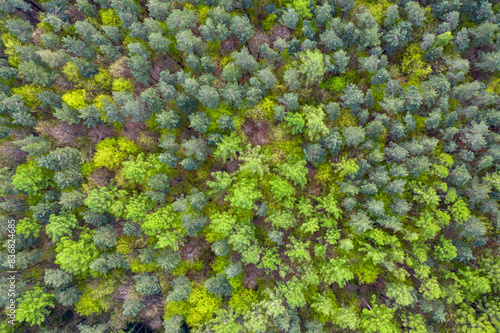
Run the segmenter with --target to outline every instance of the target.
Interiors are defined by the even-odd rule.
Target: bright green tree
[[[81,233],[78,241],[74,241],[67,237],[62,237],[56,248],[56,258],[55,263],[61,266],[61,268],[72,274],[80,274],[84,276],[88,274],[90,270],[90,264],[99,257],[99,253],[93,242],[93,234],[87,231],[86,232]]]
[[[45,321],[45,316],[51,312],[48,308],[54,308],[54,295],[50,293],[46,293],[38,284],[34,289],[27,292],[23,295],[17,308],[16,315],[16,320],[20,322],[27,322],[30,326],[41,325],[41,323]]]

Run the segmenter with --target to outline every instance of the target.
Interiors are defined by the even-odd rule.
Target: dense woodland
[[[498,0],[320,0],[189,0],[0,0],[0,207],[2,214],[0,262],[0,332],[77,332],[256,333],[383,332],[500,332],[500,175],[497,168],[500,160],[500,5]],[[16,325],[7,322],[9,254],[8,239],[16,240]],[[7,220],[16,220],[15,237],[8,232]]]

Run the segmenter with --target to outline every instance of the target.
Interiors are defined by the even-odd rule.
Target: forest
[[[432,332],[500,333],[500,0],[0,0],[0,333],[304,333],[359,332],[363,333]]]

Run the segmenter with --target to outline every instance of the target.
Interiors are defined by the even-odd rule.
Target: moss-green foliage
[[[24,294],[18,306],[16,320],[19,320],[19,322],[26,322],[30,326],[38,326],[45,321],[46,315],[50,314],[51,311],[48,309],[54,307],[54,303],[53,294],[44,293],[43,289],[38,285],[34,289]]]
[[[335,95],[339,94],[345,87],[346,85],[346,81],[344,77],[340,76],[330,76],[320,84],[320,88],[326,89]]]
[[[82,77],[80,76],[80,72],[78,68],[74,63],[75,62],[69,62],[62,68],[62,72],[71,82],[76,83],[80,80],[82,80]]]
[[[101,19],[103,25],[114,26],[120,26],[121,22],[120,18],[113,9],[101,9],[99,12]]]
[[[60,265],[61,268],[72,274],[86,276],[90,270],[90,263],[99,256],[96,246],[92,242],[92,233],[85,232],[80,235],[79,241],[74,241],[67,237],[62,237],[56,248],[57,255],[56,258],[55,263]]]
[[[278,18],[276,14],[272,13],[273,14],[268,15],[265,20],[263,24],[264,28],[266,31],[270,31],[274,26]]]
[[[132,156],[140,151],[140,149],[134,142],[123,137],[119,137],[118,139],[112,138],[108,138],[100,142],[96,147],[96,152],[93,159],[94,164],[94,168],[105,167],[111,170],[115,170],[121,166],[124,159],[130,156]]]
[[[62,100],[70,106],[76,109],[84,107],[86,105],[85,101],[86,97],[86,91],[82,89],[78,89],[80,90],[73,90],[75,91],[65,93],[62,97]]]
[[[422,53],[418,44],[410,44],[406,49],[406,51],[402,57],[400,64],[401,72],[408,77],[408,85],[419,85],[420,81],[433,71],[432,70],[429,64],[422,60]]]
[[[94,79],[99,86],[103,89],[105,90],[109,90],[111,88],[112,84],[112,78],[108,71],[106,69],[100,68],[98,74],[94,76]],[[119,90],[115,89],[113,89],[117,91]]]
[[[130,81],[123,78],[119,78],[117,79],[112,81],[112,87],[113,91],[126,91],[131,92],[132,90],[132,84]]]
[[[35,163],[29,162],[30,163],[19,165],[17,168],[15,173],[12,178],[12,183],[18,190],[23,192],[31,196],[38,196],[41,190],[45,189],[51,182],[49,174]]]
[[[41,87],[36,85],[31,84],[29,85],[24,85],[20,87],[13,87],[12,90],[11,90],[13,94],[17,94],[22,96],[25,102],[28,107],[33,107],[40,106],[41,103],[38,98],[38,94],[45,90]]]

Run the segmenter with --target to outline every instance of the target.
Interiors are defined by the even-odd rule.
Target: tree
[[[394,308],[388,308],[384,305],[375,304],[369,309],[365,308],[362,312],[360,318],[360,327],[366,332],[380,332],[395,333],[399,331],[399,328],[395,324],[393,320],[394,313],[396,309]]]
[[[241,208],[239,209],[249,210],[253,208],[255,201],[262,197],[262,193],[257,189],[257,183],[256,179],[248,180],[250,179],[243,179],[236,182],[229,190],[229,194],[226,198],[230,203],[230,207]]]
[[[28,43],[31,39],[32,33],[33,35],[34,30],[30,22],[24,20],[16,19],[17,20],[9,19],[11,20],[7,20],[5,26],[9,32],[23,42]]]
[[[221,273],[216,276],[206,280],[204,285],[207,290],[208,291],[216,295],[217,299],[218,298],[222,296],[229,296],[231,295],[232,287],[229,283],[225,274]]]
[[[155,119],[155,121],[158,125],[159,127],[163,129],[170,130],[178,127],[181,119],[180,118],[178,114],[173,110],[167,109],[168,110],[158,113]]]
[[[272,180],[269,183],[271,184],[271,188],[273,192],[273,195],[276,200],[281,201],[285,198],[289,198],[293,196],[295,193],[295,189],[287,181],[280,177],[276,176],[274,176]]]
[[[54,295],[50,293],[45,293],[43,289],[37,284],[34,289],[25,293],[22,297],[16,311],[17,315],[16,319],[20,322],[25,322],[32,326],[36,325],[38,326],[45,321],[45,316],[52,312],[46,308],[54,308],[54,303],[53,301]]]
[[[477,64],[478,67],[486,71],[491,72],[496,72],[500,71],[500,63],[499,59],[500,55],[500,52],[491,52],[487,53],[482,53],[480,54],[481,62]]]
[[[289,29],[294,30],[296,29],[296,26],[299,20],[299,13],[293,8],[294,7],[288,6],[286,11],[283,14],[281,18],[282,24],[289,28]]]
[[[207,131],[209,124],[210,126],[211,118],[207,116],[205,112],[201,111],[192,114],[188,117],[190,121],[190,127],[196,130],[198,133],[203,134]]]
[[[234,129],[234,123],[233,118],[225,115],[222,115],[217,122],[218,123],[218,127],[222,130],[228,130],[226,131],[232,132]]]
[[[337,5],[344,14],[345,15],[350,12],[355,5],[355,4],[354,0],[335,0],[336,5]]]
[[[80,274],[84,276],[88,274],[89,272],[91,262],[99,256],[97,249],[92,241],[92,233],[85,232],[80,235],[79,241],[74,241],[67,237],[62,237],[56,247],[56,251],[57,253],[55,263],[60,265],[62,269],[72,274]]]
[[[80,152],[76,149],[68,147],[63,148],[58,148],[52,151],[47,155],[42,156],[37,159],[39,166],[44,167],[50,169],[54,171],[63,171],[75,166],[79,166],[82,162]]]
[[[319,36],[322,44],[323,44],[328,51],[335,51],[341,48],[342,48],[343,44],[342,39],[339,38],[333,29],[328,29]]]
[[[106,329],[107,325],[105,324],[99,324],[91,326],[82,324],[80,324],[77,326],[80,333],[104,333]]]
[[[131,316],[134,317],[146,306],[139,301],[131,298],[128,298],[124,301],[123,306],[123,314],[127,316]]]
[[[78,56],[84,57],[85,59],[90,60],[95,56],[95,48],[91,47],[89,47],[89,45],[83,41],[76,38],[69,36],[67,36],[62,38],[63,44],[67,51],[72,53]]]
[[[497,25],[489,22],[485,22],[469,30],[469,31],[473,38],[472,41],[472,47],[479,47],[491,44],[494,36],[498,29],[499,29]]]
[[[180,244],[179,243],[182,238],[183,234],[179,227],[181,225],[177,215],[173,214],[172,206],[168,205],[163,207],[152,213],[147,214],[143,219],[141,227],[145,234],[151,236],[155,236],[159,239],[155,246],[158,248],[163,248],[168,247],[175,251],[179,249]]]
[[[157,90],[153,88],[149,88],[142,92],[140,96],[143,102],[147,103],[148,110],[152,113],[156,113],[160,112],[163,108],[164,104]]]
[[[138,54],[133,54],[130,58],[128,65],[130,72],[135,78],[138,81],[148,86],[150,82],[150,73],[152,69],[152,65],[151,62],[147,56]]]
[[[293,309],[303,307],[306,303],[304,292],[305,288],[302,282],[295,277],[285,283],[281,283],[277,286],[286,299],[289,307]]]
[[[52,214],[49,220],[50,223],[46,226],[46,230],[47,234],[51,237],[54,243],[62,236],[71,235],[72,230],[78,225],[78,221],[75,215],[66,213],[60,215],[56,215]]]
[[[404,9],[408,16],[409,21],[414,25],[418,27],[422,26],[425,20],[425,13],[418,3],[413,1],[410,1],[405,3]]]
[[[208,199],[203,192],[198,191],[197,189],[193,189],[192,194],[188,196],[187,197],[187,198],[190,203],[192,208],[193,208],[197,211],[201,211],[205,205],[207,203]]]
[[[287,122],[287,126],[291,128],[291,133],[294,134],[302,133],[303,128],[305,124],[303,117],[300,113],[296,112],[297,113],[289,113],[285,116],[284,120],[288,121]]]
[[[277,168],[285,178],[291,181],[296,185],[303,187],[307,184],[307,179],[308,169],[306,166],[306,160],[292,157],[294,156],[288,156],[287,162],[277,166]]]
[[[453,170],[451,170],[449,177],[453,184],[458,186],[462,186],[464,185],[472,178],[469,173],[465,164],[459,164],[461,165],[456,165]]]
[[[131,156],[129,161],[123,162],[123,173],[126,178],[132,181],[139,183],[143,183],[150,177],[162,170],[164,170],[164,167],[158,159],[157,156],[151,154],[147,155],[143,153],[141,153],[134,157]]]
[[[53,202],[54,203],[46,202],[41,202],[34,206],[30,207],[33,211],[33,218],[38,221],[46,223],[50,220],[49,219],[50,215],[58,213],[60,210],[60,208],[58,204]]]
[[[248,41],[253,35],[254,33],[254,29],[247,16],[239,16],[237,15],[232,17],[231,22],[230,28],[233,33],[237,36],[240,41],[240,43],[244,43]]]
[[[435,249],[435,254],[438,259],[445,262],[450,261],[456,258],[457,256],[457,251],[456,247],[452,244],[452,241],[441,236],[440,239],[440,243]]]
[[[313,165],[317,166],[317,163],[319,163],[323,161],[326,155],[326,150],[322,148],[323,147],[319,144],[308,143],[303,149],[305,156],[307,161],[312,163]]]
[[[358,87],[353,84],[347,84],[346,87],[342,92],[341,98],[342,102],[342,106],[346,108],[350,108],[353,113],[355,113],[360,110],[360,107],[364,100],[364,95],[362,91],[357,88]]]
[[[221,76],[224,79],[229,82],[236,82],[240,79],[241,75],[241,73],[239,67],[233,62],[232,62],[226,65],[223,70]]]
[[[411,292],[414,289],[403,283],[392,283],[388,285],[387,292],[387,296],[394,300],[398,306],[404,307],[410,305],[415,302]]]
[[[181,262],[181,260],[180,253],[175,253],[173,252],[169,249],[164,249],[159,251],[155,259],[155,263],[164,271],[168,273],[172,273],[170,272],[177,267]]]
[[[70,58],[66,53],[64,50],[60,50],[52,52],[53,51],[47,50],[40,50],[42,51],[37,51],[37,53],[41,59],[43,63],[44,63],[48,66],[53,69],[57,69],[65,65],[70,59]]]
[[[12,185],[18,190],[24,192],[30,196],[34,196],[44,189],[48,187],[51,183],[50,181],[44,173],[42,168],[32,164],[20,164],[16,169],[16,173],[12,177]]]
[[[323,26],[329,21],[333,14],[335,14],[336,9],[331,4],[327,2],[326,2],[321,6],[316,6],[314,19],[318,27],[322,27]]]
[[[265,90],[272,90],[276,84],[278,82],[277,81],[270,68],[266,67],[267,68],[262,69],[257,72],[257,76],[258,76],[263,85]]]
[[[304,51],[299,54],[300,59],[302,63],[301,69],[301,73],[306,76],[306,84],[309,86],[319,81],[321,77],[325,74],[325,70],[323,54],[317,50],[313,52],[309,50]]]
[[[196,170],[199,166],[199,162],[194,159],[190,157],[183,159],[179,164],[184,167],[185,170],[188,171]]]
[[[145,193],[154,201],[158,202],[164,200],[165,196],[170,190],[170,178],[164,174],[158,174],[153,176],[148,179],[148,185],[150,190]]]
[[[274,228],[279,229],[283,228],[284,229],[289,229],[297,224],[297,220],[296,219],[293,215],[288,212],[280,211],[277,212],[269,215],[265,220],[270,222]]]
[[[457,33],[453,41],[453,43],[458,50],[462,52],[463,52],[469,48],[470,41],[469,37],[469,33],[467,29],[467,28],[464,27]]]
[[[337,50],[332,56],[333,61],[334,59],[335,67],[335,72],[338,73],[345,73],[345,69],[350,59],[350,56],[345,55],[348,54],[343,50]]]
[[[410,38],[411,24],[406,21],[401,21],[393,26],[382,38],[386,43],[386,48],[390,53],[394,53],[398,49],[405,46]]]
[[[297,90],[300,88],[299,71],[298,72],[295,68],[291,68],[284,72],[284,81],[286,82],[289,89],[292,92]]]
[[[185,7],[182,11],[178,9],[174,9],[171,13],[166,20],[166,23],[168,30],[174,32],[172,33],[177,33],[181,31],[188,30],[195,28],[195,27],[198,22],[198,18],[195,13]]]
[[[56,292],[55,296],[56,300],[64,306],[68,307],[73,305],[78,302],[80,295],[80,291],[77,287],[73,286]]]
[[[98,12],[97,7],[91,4],[86,0],[77,0],[76,5],[79,10],[83,15],[88,16],[97,16],[98,14]]]
[[[338,283],[340,287],[344,287],[348,281],[354,278],[354,274],[351,272],[346,264],[349,261],[345,258],[339,258],[337,259],[330,259],[329,262],[322,267],[321,272],[324,280],[327,284]]]
[[[241,143],[241,139],[234,131],[231,135],[223,137],[221,142],[217,146],[217,148],[214,153],[214,157],[218,159],[225,161],[229,158],[231,160],[235,159],[237,155],[242,149],[240,145]]]
[[[283,97],[278,99],[278,101],[286,107],[288,111],[295,111],[299,109],[299,106],[298,97],[296,93],[287,93],[283,95]]]
[[[194,157],[197,161],[202,162],[206,160],[212,151],[211,147],[208,147],[207,143],[203,138],[199,137],[199,138],[192,137],[188,140],[182,142],[181,146],[184,150],[184,153],[188,156]]]
[[[397,19],[399,19],[399,15],[398,6],[397,4],[393,4],[388,7],[386,12],[385,14],[386,16],[384,21],[384,25],[386,26],[390,26],[394,24]]]
[[[166,332],[179,333],[181,333],[183,321],[183,317],[179,315],[173,315],[175,316],[169,318],[164,321],[163,325]]]
[[[373,222],[368,216],[365,212],[356,212],[358,213],[352,215],[349,224],[354,230],[357,234],[362,234],[371,229],[373,229],[372,224],[373,226]]]
[[[211,229],[218,233],[223,237],[229,237],[235,226],[237,222],[236,217],[226,212],[218,213],[210,217],[211,223]]]
[[[27,152],[31,157],[37,157],[44,154],[48,153],[51,149],[52,146],[50,142],[46,141],[43,137],[36,137],[31,135],[23,139],[12,142],[17,146],[23,151]]]
[[[251,72],[255,71],[257,69],[258,65],[257,61],[254,58],[249,52],[247,48],[241,48],[243,49],[239,52],[232,52],[231,55],[235,60],[235,65],[239,68],[244,71]]]
[[[156,275],[149,275],[145,273],[142,274],[136,275],[135,274],[134,278],[136,282],[135,287],[138,293],[142,295],[147,295],[147,296],[156,294],[160,292],[160,287]]]
[[[317,108],[310,106],[306,106],[302,109],[305,113],[307,132],[310,140],[314,141],[326,135],[329,131],[327,127],[324,123],[325,114],[321,108]]]
[[[211,247],[212,251],[218,256],[225,256],[228,252],[229,254],[229,246],[227,242],[227,240],[219,240],[215,242],[214,242]]]

